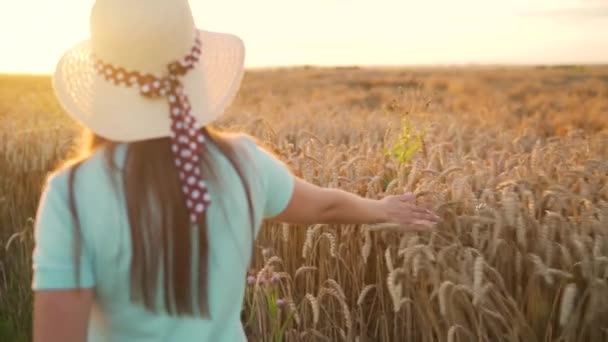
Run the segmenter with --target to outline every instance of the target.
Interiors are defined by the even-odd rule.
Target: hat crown
[[[187,0],[97,0],[92,8],[90,24],[92,50],[96,57],[107,63],[130,70],[156,74],[165,72],[168,64],[182,58],[189,52],[193,44],[197,33],[195,24],[189,4]]]

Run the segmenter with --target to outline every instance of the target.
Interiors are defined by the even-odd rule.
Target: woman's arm
[[[388,196],[380,200],[367,199],[342,190],[323,188],[309,183],[296,177],[292,196],[286,209],[273,219],[285,222],[306,224],[321,223],[367,224],[380,223],[393,223],[403,225],[431,225],[440,221],[439,217],[429,210],[414,204],[415,196],[410,194]]]
[[[52,290],[36,291],[34,295],[33,342],[82,342],[86,341],[89,318],[93,300],[93,289],[71,289],[69,290]]]
[[[34,291],[33,326],[34,342],[46,341],[51,342],[81,342],[86,341],[89,317],[93,302],[95,279],[91,261],[91,252],[86,246],[83,238],[82,252],[80,256],[80,278],[75,277],[75,256],[71,247],[75,241],[75,237],[71,213],[66,199],[68,195],[68,174],[66,170],[52,175],[47,182],[38,208],[34,232],[35,246],[32,256],[32,267],[34,272],[32,286]]]

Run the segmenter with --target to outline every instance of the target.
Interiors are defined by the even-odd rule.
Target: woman
[[[56,95],[67,112],[89,129],[93,137],[86,154],[76,161],[54,173],[48,180],[38,211],[34,257],[34,341],[234,341],[246,339],[240,320],[246,273],[252,252],[252,244],[264,218],[297,223],[370,223],[391,222],[417,228],[431,225],[439,220],[436,215],[414,204],[412,195],[389,196],[381,200],[364,199],[342,191],[317,187],[293,176],[286,166],[247,137],[216,133],[208,127],[227,107],[237,92],[243,73],[244,46],[236,36],[197,30],[187,0],[97,0],[91,15],[91,39],[76,46],[64,55],[53,78]]]

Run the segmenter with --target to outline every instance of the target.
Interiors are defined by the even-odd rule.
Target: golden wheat
[[[267,70],[247,73],[241,94],[219,125],[253,134],[287,163],[295,174],[318,185],[339,188],[373,198],[410,191],[417,195],[416,203],[435,209],[444,220],[433,233],[411,233],[394,224],[364,225],[297,225],[268,223],[260,232],[253,266],[254,284],[248,287],[243,313],[248,336],[258,341],[331,341],[340,340],[371,341],[529,341],[560,340],[597,341],[608,336],[601,323],[608,321],[608,248],[606,227],[608,222],[608,68],[565,68],[489,70],[483,68],[466,70],[430,69],[388,70],[303,68],[290,70]],[[28,331],[29,300],[30,264],[32,218],[46,173],[75,148],[79,127],[68,120],[53,99],[47,81],[0,80],[0,207],[0,307],[11,307],[10,316],[0,309],[0,329],[5,326]],[[390,154],[395,146],[416,142],[401,135],[404,118],[413,132],[425,131],[419,151],[402,162]],[[280,300],[285,306],[272,311]]]

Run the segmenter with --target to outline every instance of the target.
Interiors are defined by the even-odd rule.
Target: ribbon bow
[[[206,184],[202,179],[200,157],[205,141],[205,137],[201,130],[197,129],[197,120],[191,113],[191,107],[188,97],[185,93],[180,77],[186,75],[188,71],[192,70],[199,59],[201,52],[201,43],[198,36],[189,54],[179,61],[175,61],[167,66],[168,76],[160,77],[150,74],[143,75],[137,71],[128,71],[122,68],[118,68],[99,59],[95,60],[95,66],[98,73],[103,75],[105,79],[119,85],[124,85],[129,87],[138,86],[142,96],[149,98],[166,97],[169,104],[171,123],[171,147],[178,172],[190,217],[191,223],[199,223],[210,204],[210,196]]]

